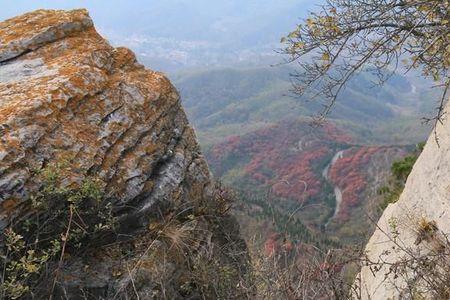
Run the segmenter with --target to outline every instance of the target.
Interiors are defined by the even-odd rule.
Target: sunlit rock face
[[[133,53],[129,49],[111,47],[95,30],[86,10],[78,10],[66,12],[41,10],[0,23],[0,129],[0,201],[24,199],[34,183],[30,180],[31,168],[38,168],[55,161],[69,159],[75,167],[72,176],[67,178],[67,182],[80,180],[88,174],[98,174],[108,185],[107,189],[108,195],[117,199],[117,205],[133,207],[132,213],[140,216],[151,210],[155,202],[164,200],[176,202],[189,201],[193,193],[203,193],[210,180],[208,168],[200,153],[193,131],[187,121],[176,90],[164,75],[146,69],[137,63]],[[3,211],[2,223],[7,222],[7,213]]]
[[[411,295],[423,299],[443,299],[448,297],[435,293],[439,290],[444,293],[448,292],[448,282],[440,282],[437,276],[432,277],[433,270],[448,275],[448,260],[442,265],[435,265],[440,257],[448,257],[448,242],[446,238],[450,233],[450,123],[447,114],[442,122],[437,124],[436,132],[431,134],[406,183],[405,188],[398,201],[388,206],[378,222],[376,231],[370,239],[366,247],[369,265],[363,267],[356,282],[363,299],[410,299]],[[382,262],[381,268],[374,268],[373,262]],[[446,111],[450,109],[447,104]],[[435,288],[430,288],[431,283]],[[426,257],[426,260],[418,259]]]
[[[197,207],[212,200],[213,191],[209,169],[199,149],[193,129],[189,125],[176,90],[163,74],[146,69],[136,61],[135,55],[127,48],[114,48],[97,33],[87,11],[82,9],[70,11],[40,10],[0,22],[0,229],[7,227],[13,219],[24,215],[23,203],[39,185],[32,177],[32,171],[60,161],[69,161],[72,169],[64,178],[66,186],[80,182],[87,176],[95,175],[106,183],[106,194],[112,201],[122,230],[132,234],[147,227],[154,217],[168,214],[176,208]],[[74,263],[67,271],[73,279],[65,283],[68,291],[85,285],[108,296],[108,290],[120,281],[112,276],[111,269],[124,267],[120,262],[104,257],[96,261],[98,268],[92,274],[75,270],[84,266],[81,262]],[[174,283],[181,275],[181,268],[171,261],[166,276],[173,276]],[[238,231],[233,224],[226,228],[232,236]],[[141,296],[145,298],[151,292],[150,283]],[[195,224],[207,231],[209,223]],[[167,297],[179,297],[174,288]]]

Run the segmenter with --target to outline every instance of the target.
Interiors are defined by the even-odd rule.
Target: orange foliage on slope
[[[274,195],[302,202],[306,201],[311,198],[319,196],[323,185],[323,179],[316,166],[331,155],[335,150],[333,145],[347,143],[352,139],[332,124],[327,124],[320,128],[313,128],[306,122],[299,122],[285,121],[242,136],[231,136],[224,142],[214,146],[208,154],[208,159],[216,174],[221,176],[229,163],[228,158],[242,160],[245,176],[259,185],[272,188]]]
[[[264,253],[266,257],[272,257],[281,253],[289,253],[293,251],[296,246],[293,242],[288,239],[283,235],[279,233],[273,233],[268,236],[268,237],[264,244]]]
[[[375,146],[373,147],[368,147],[352,148],[344,152],[344,156],[336,161],[329,171],[329,177],[331,182],[332,182],[341,189],[343,202],[338,216],[339,220],[344,221],[348,219],[351,209],[359,204],[362,199],[362,194],[366,189],[368,183],[366,179],[365,168],[369,163],[373,155],[380,151],[383,151],[384,147]]]

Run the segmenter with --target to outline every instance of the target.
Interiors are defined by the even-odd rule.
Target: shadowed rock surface
[[[33,178],[32,171],[63,160],[71,161],[72,170],[64,179],[65,186],[80,182],[87,176],[95,175],[106,183],[106,195],[112,200],[120,225],[120,230],[144,243],[153,241],[146,234],[148,224],[159,218],[176,213],[178,209],[191,210],[214,204],[214,189],[207,164],[200,152],[194,132],[189,125],[176,90],[164,75],[146,69],[136,62],[134,54],[126,48],[114,48],[97,33],[86,10],[61,11],[39,10],[0,23],[0,230],[6,228],[13,221],[26,215],[27,208],[23,204],[30,194],[40,186]],[[96,297],[126,296],[130,270],[142,279],[131,293],[145,299],[159,297],[156,280],[168,280],[166,298],[182,298],[179,290],[186,267],[185,262],[166,257],[165,275],[156,274],[157,262],[152,267],[132,269],[136,261],[145,260],[150,253],[138,254],[132,247],[126,259],[107,254],[104,249],[93,251],[83,257],[69,258],[65,264],[59,290],[77,298],[84,289]],[[238,236],[238,229],[234,220],[227,217],[220,221],[227,224],[225,228],[201,217],[190,223],[188,232],[198,241],[197,248],[191,250],[200,253],[204,243],[225,243],[225,236],[234,241],[236,249],[246,249]],[[226,254],[212,251],[211,255],[217,255],[218,261],[232,261]],[[117,246],[114,251],[124,250]]]

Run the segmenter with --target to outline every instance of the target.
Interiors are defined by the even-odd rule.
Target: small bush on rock
[[[112,214],[112,204],[105,200],[103,192],[103,183],[95,178],[86,178],[79,183],[66,186],[64,174],[68,165],[60,163],[35,171],[34,179],[39,183],[39,189],[30,195],[29,199],[24,203],[28,213],[21,218],[15,220],[3,233],[1,239],[1,267],[3,271],[1,278],[0,298],[16,299],[28,294],[35,294],[40,289],[45,289],[50,287],[40,287],[40,283],[45,279],[53,277],[53,283],[58,280],[58,271],[66,255],[74,255],[85,248],[88,242],[92,241],[108,232],[113,230],[116,221]],[[55,284],[49,288],[54,289]]]

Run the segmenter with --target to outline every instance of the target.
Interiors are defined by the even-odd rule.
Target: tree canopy
[[[322,5],[318,11],[312,13],[287,36],[282,38],[283,47],[282,52],[288,55],[290,62],[298,62],[300,70],[294,74],[294,93],[302,96],[307,93],[308,97],[324,99],[323,109],[318,116],[321,120],[329,114],[337,97],[354,74],[364,68],[370,69],[377,77],[377,84],[382,84],[401,67],[407,72],[413,69],[419,69],[423,76],[431,78],[443,90],[436,115],[428,121],[440,122],[444,113],[443,108],[450,85],[449,67],[450,63],[450,0],[327,0],[326,4]]]

